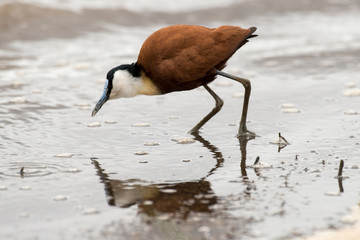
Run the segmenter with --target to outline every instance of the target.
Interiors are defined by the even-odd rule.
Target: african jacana
[[[175,25],[160,29],[149,36],[143,44],[136,63],[126,64],[115,67],[108,72],[103,94],[92,112],[93,117],[107,100],[125,97],[133,97],[140,94],[149,95],[155,95],[164,94],[176,91],[190,90],[202,86],[210,93],[215,100],[216,104],[215,108],[196,125],[190,132],[197,133],[202,126],[220,110],[224,101],[220,98],[209,88],[208,83],[212,82],[217,76],[217,74],[239,82],[245,87],[245,93],[243,107],[238,136],[248,135],[246,134],[255,135],[246,128],[246,120],[251,88],[251,84],[249,80],[232,75],[221,71],[225,66],[228,60],[240,47],[247,43],[249,38],[254,37],[255,27],[245,29],[234,26],[223,26],[213,29],[200,26],[190,25]]]

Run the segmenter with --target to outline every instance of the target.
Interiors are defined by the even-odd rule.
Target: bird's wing
[[[173,81],[183,83],[197,80],[205,77],[207,73],[215,67],[223,68],[226,62],[236,51],[240,47],[247,42],[247,39],[257,28],[244,29],[233,26],[224,26],[214,29],[197,26],[185,25],[176,25],[161,29],[151,35],[144,43],[141,49],[138,59],[138,63],[142,65],[148,75],[154,80],[161,77],[162,81]]]

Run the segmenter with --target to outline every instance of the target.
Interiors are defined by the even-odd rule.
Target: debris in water
[[[327,196],[339,196],[342,194],[339,192],[328,192],[324,194]]]
[[[13,98],[11,101],[10,99],[10,103],[19,104],[27,102],[27,99],[24,97],[17,97]]]
[[[232,96],[232,97],[237,98],[243,98],[244,97],[244,93],[242,92],[236,92],[238,93],[234,93]]]
[[[144,160],[140,161],[138,162],[140,163],[148,163],[148,161]]]
[[[343,178],[342,172],[343,170],[344,165],[344,161],[342,160],[340,160],[340,162],[338,172],[337,178]]]
[[[63,195],[58,195],[52,198],[54,202],[55,201],[64,201],[68,199],[68,197]]]
[[[296,105],[295,105],[291,103],[285,103],[281,105],[281,108],[296,108]]]
[[[148,127],[151,125],[148,123],[134,123],[130,125],[133,127]]]
[[[98,122],[94,122],[86,125],[88,126],[86,127],[100,127],[101,125],[102,124]]]
[[[21,167],[20,172],[20,176],[23,177],[24,177],[24,167]]]
[[[286,108],[281,111],[284,113],[300,113],[300,110],[297,108]]]
[[[192,138],[186,137],[174,137],[176,138],[172,138],[171,140],[177,142],[179,144],[188,144],[193,143],[196,141]]]
[[[105,123],[108,124],[114,124],[118,122],[115,120],[105,120]]]
[[[339,188],[339,192],[342,193],[344,192],[344,188],[342,182],[343,179],[346,178],[346,177],[342,175],[342,173],[344,165],[344,161],[342,160],[340,160],[340,163],[337,177],[338,181]]]
[[[37,94],[41,94],[44,92],[42,90],[38,89],[34,89],[33,88],[32,93]]]
[[[192,160],[188,159],[183,159],[182,162],[190,162]]]
[[[55,157],[62,158],[70,158],[75,154],[69,153],[63,153],[55,155]]]
[[[143,145],[148,146],[156,146],[161,145],[159,143],[155,142],[150,142],[146,143]]]
[[[83,213],[85,215],[89,215],[98,214],[99,212],[97,209],[93,208],[88,208],[84,210]]]
[[[318,173],[322,171],[319,169],[313,169],[308,172],[313,173]]]
[[[267,168],[271,168],[272,166],[273,165],[260,161],[260,157],[258,156],[255,161],[253,165],[253,166],[250,167],[255,168],[262,168],[260,169]]]
[[[347,88],[349,89],[345,89],[343,92],[343,95],[349,97],[353,97],[360,96],[360,89],[358,88]]]
[[[282,136],[281,135],[280,131],[279,133],[279,143],[282,144],[290,145],[290,143]]]
[[[346,85],[347,88],[355,88],[356,87],[356,83],[354,82],[347,82]]]
[[[282,146],[290,145],[290,143],[282,136],[280,132],[278,134],[279,138],[280,139],[276,140],[269,142],[272,144],[276,144]]]
[[[357,111],[350,109],[351,110],[347,110],[343,113],[346,115],[356,115],[359,113]]]
[[[22,186],[18,189],[21,190],[25,190],[25,191],[33,189],[29,186]]]
[[[358,216],[353,214],[352,215],[348,215],[342,218],[341,221],[342,222],[346,224],[355,224],[358,220]],[[358,210],[359,212],[358,207],[355,207],[355,208],[351,210],[356,211],[358,212]]]
[[[285,103],[281,105],[282,112],[285,113],[298,113],[301,111],[296,107],[297,106],[291,103]]]
[[[145,151],[139,151],[134,154],[136,155],[148,155],[149,153]]]

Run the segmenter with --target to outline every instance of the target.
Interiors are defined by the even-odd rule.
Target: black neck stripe
[[[112,82],[115,72],[119,70],[126,70],[134,77],[140,77],[141,75],[141,68],[137,63],[133,63],[131,64],[124,64],[116,67],[110,70],[107,74],[107,79]]]

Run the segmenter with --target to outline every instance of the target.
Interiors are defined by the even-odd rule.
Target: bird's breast
[[[143,72],[141,74],[141,84],[138,90],[138,94],[143,95],[159,95],[163,93],[159,90],[159,89],[149,77]]]

